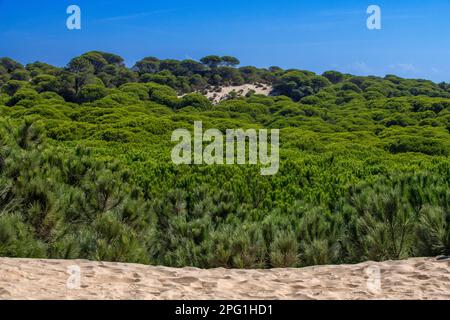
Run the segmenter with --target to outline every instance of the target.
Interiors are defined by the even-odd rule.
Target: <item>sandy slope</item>
[[[450,260],[437,261],[436,259],[415,259],[377,263],[368,262],[356,265],[324,266],[299,269],[249,270],[229,270],[221,269],[203,270],[191,268],[178,269],[131,264],[94,262],[82,260],[44,260],[0,258],[0,299],[7,299],[450,299]],[[68,267],[77,265],[81,272],[79,288],[69,288],[77,285],[75,278],[69,278]]]
[[[251,91],[256,94],[269,95],[273,89],[271,85],[265,84],[261,84],[257,85],[253,84],[245,84],[240,86],[227,86],[221,87],[217,89],[213,89],[206,92],[205,96],[215,104],[216,104],[223,100],[228,98],[229,94],[233,91],[236,92],[237,96],[244,96]]]

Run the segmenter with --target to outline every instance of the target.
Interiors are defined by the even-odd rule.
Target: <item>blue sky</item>
[[[38,1],[0,0],[0,56],[8,56],[23,63],[39,60],[63,67],[73,57],[89,50],[100,50],[116,53],[124,57],[128,65],[146,56],[181,59],[190,58],[198,59],[208,54],[233,55],[239,58],[243,65],[254,65],[264,67],[275,65],[285,68],[297,68],[321,72],[332,69],[360,75],[376,75],[395,74],[405,77],[421,78],[450,82],[450,0],[396,0],[380,1],[342,0],[338,1],[326,0],[213,0],[128,0],[124,1],[108,0],[42,0]],[[372,4],[380,5],[382,12],[382,30],[369,31],[366,26],[366,8]],[[66,9],[71,3],[81,7],[82,29],[69,31],[66,27]]]

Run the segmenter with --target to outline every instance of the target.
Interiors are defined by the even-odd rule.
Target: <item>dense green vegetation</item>
[[[307,71],[240,67],[237,58],[210,56],[197,61],[161,60],[149,57],[137,62],[133,69],[126,68],[121,57],[104,52],[90,52],[71,60],[64,69],[37,62],[24,66],[8,58],[0,59],[0,256],[25,257],[82,258],[181,266],[250,268],[299,266],[450,254],[450,85],[421,80],[402,79],[392,75],[383,78],[353,76],[332,71],[319,75]],[[261,176],[257,166],[224,165],[210,166],[173,165],[170,158],[172,130],[180,128],[192,128],[194,121],[202,121],[205,128],[280,128],[280,170],[275,176]],[[199,92],[215,86],[239,85],[244,83],[263,83],[273,85],[273,96],[252,95],[226,100],[215,106]]]

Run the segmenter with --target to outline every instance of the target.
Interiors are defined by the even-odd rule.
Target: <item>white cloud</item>
[[[397,72],[410,73],[414,73],[418,72],[418,70],[413,64],[405,63],[397,63],[399,64],[394,64],[389,66],[389,69],[393,70]]]
[[[439,73],[442,71],[438,69],[439,68],[433,67],[431,68],[431,72],[435,73]]]
[[[140,18],[152,15],[165,13],[169,13],[177,10],[173,9],[168,9],[166,10],[157,10],[149,12],[144,12],[133,14],[119,16],[109,17],[97,20],[103,22],[107,22],[118,21],[134,19]]]
[[[369,73],[371,72],[371,68],[364,62],[362,61],[358,61],[360,62],[354,62],[350,67],[354,72],[359,73]]]

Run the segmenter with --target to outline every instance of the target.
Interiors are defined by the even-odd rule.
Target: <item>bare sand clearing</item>
[[[216,104],[225,99],[229,98],[230,93],[234,91],[238,97],[246,96],[249,92],[253,92],[255,94],[270,95],[273,89],[272,85],[264,84],[245,84],[240,86],[226,86],[213,89],[207,91],[205,95],[209,100]]]
[[[192,268],[175,269],[171,268],[119,263],[94,262],[82,260],[52,260],[0,258],[0,299],[234,299],[417,299],[450,299],[450,259],[439,261],[429,258],[420,258],[403,261],[392,261],[380,263],[368,262],[356,265],[322,266],[297,269],[249,270],[233,270],[219,269],[203,270]],[[70,274],[74,267],[81,271],[79,284]]]

